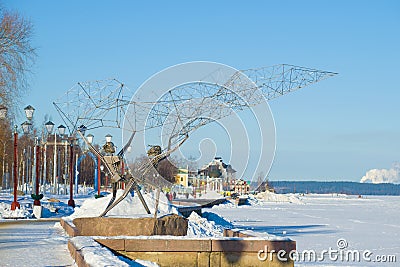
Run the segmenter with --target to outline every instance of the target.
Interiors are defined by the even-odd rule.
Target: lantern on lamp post
[[[92,134],[88,134],[86,137],[87,140],[89,144],[92,144],[93,143],[94,135]]]
[[[63,125],[59,125],[61,126],[57,126],[59,127],[57,128],[60,135],[62,136],[66,135],[65,134],[66,127]]]
[[[51,134],[53,130],[54,126],[54,123],[50,121],[49,120],[46,124],[45,122],[46,131],[47,129],[48,134]]]
[[[32,124],[30,122],[26,121],[25,122],[21,124],[22,129],[24,134],[28,134],[30,130]]]
[[[30,105],[28,105],[28,106],[24,108],[24,111],[27,119],[30,121],[32,120],[35,109]]]

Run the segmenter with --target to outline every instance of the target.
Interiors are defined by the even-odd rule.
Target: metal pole
[[[14,162],[12,163],[11,172],[11,177],[9,183],[10,195],[12,191],[12,184],[11,186],[12,182],[11,180],[13,180],[14,174]]]
[[[17,200],[17,192],[18,174],[18,169],[17,171],[18,163],[18,157],[17,153],[18,147],[18,139],[17,126],[15,126],[14,137],[14,164],[13,168],[14,184],[14,200],[11,204],[11,210],[15,210],[16,208],[20,208],[20,205]]]
[[[30,160],[31,152],[31,148],[28,144],[28,148],[27,153],[28,151],[26,163],[27,164],[26,169],[27,167],[26,179],[27,183],[29,183],[31,175],[30,177],[30,175],[32,170],[30,168],[31,161]]]
[[[59,148],[58,150],[58,161],[59,163],[57,167],[58,167],[57,170],[57,195],[59,195],[59,188],[60,190],[59,186],[60,182],[59,180],[61,175],[61,152]]]
[[[37,141],[36,148],[36,159],[35,164],[36,166],[35,184],[35,194],[37,198],[37,199],[34,200],[34,205],[36,206],[40,206],[41,204],[39,198],[39,179],[40,173],[39,175],[40,168],[39,170],[40,163],[40,159],[39,161],[40,155],[40,149],[39,144]]]
[[[5,189],[8,189],[9,183],[8,185],[9,174],[8,165],[8,161],[6,164],[6,178],[5,176],[6,181],[5,185]]]
[[[101,171],[100,167],[101,165],[101,161],[100,156],[98,156],[97,161],[97,178],[98,180],[97,184],[98,188],[98,196],[100,196],[101,179]]]
[[[27,195],[28,187],[29,171],[28,156],[27,152],[28,153],[26,149],[24,149],[24,164],[26,165],[25,168],[25,175],[24,173],[25,179],[25,191]]]
[[[57,192],[57,183],[56,179],[57,173],[57,144],[56,131],[54,134],[54,150],[53,167],[53,176],[54,190],[54,194],[58,193]]]
[[[26,175],[25,171],[26,167],[25,164],[25,160],[22,160],[22,190],[26,192],[24,193],[27,194],[26,179]],[[22,153],[24,159],[25,157],[26,159],[26,151],[24,147],[23,154]]]
[[[75,207],[75,203],[73,199],[73,166],[74,162],[73,147],[73,140],[71,140],[70,143],[70,198],[68,202],[68,205],[73,207],[73,208]]]
[[[121,175],[124,176],[125,172],[124,174],[125,170],[124,161],[125,160],[121,159]],[[125,182],[121,182],[121,186],[124,191],[125,188]]]
[[[36,145],[34,145],[33,159],[32,170],[32,194],[33,194],[35,186],[36,186],[35,181],[36,183],[36,166],[37,150]]]
[[[64,184],[64,191],[66,195],[67,193],[66,186],[67,182],[68,172],[68,156],[67,158],[68,150],[68,143],[65,139],[64,145],[65,145],[64,162],[64,171],[65,175]]]
[[[75,157],[74,177],[75,185],[76,185],[75,188],[75,193],[77,194],[79,193],[78,174],[79,176],[78,167],[78,156]],[[84,184],[85,186],[85,181]],[[86,193],[86,190],[85,191]]]
[[[44,192],[46,192],[47,175],[47,139],[45,145],[44,143],[43,158],[44,156],[43,162],[44,160],[43,167],[43,172],[42,185],[44,185]]]
[[[2,180],[4,179],[5,169],[4,170],[5,166],[5,160],[6,146],[5,147],[6,143],[4,141],[3,144],[3,154],[2,169]]]

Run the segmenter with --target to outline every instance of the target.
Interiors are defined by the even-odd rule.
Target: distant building
[[[179,167],[178,172],[175,177],[175,184],[177,184],[181,185],[185,187],[188,187],[188,180],[189,182],[188,175],[188,169],[180,168]]]
[[[209,186],[213,190],[229,190],[229,186],[230,182],[235,180],[235,176],[236,170],[234,170],[230,164],[225,164],[221,157],[215,157],[211,162],[203,166],[199,171],[199,175],[209,182]]]
[[[234,192],[242,195],[243,194],[248,194],[250,189],[250,187],[248,183],[246,181],[242,180],[234,180],[236,181],[231,181],[230,186],[230,191],[234,191]]]

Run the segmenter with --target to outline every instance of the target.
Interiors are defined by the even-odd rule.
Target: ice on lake
[[[250,230],[260,233],[266,232],[273,235],[288,237],[296,241],[298,251],[313,250],[318,253],[330,248],[338,250],[338,239],[344,239],[347,243],[347,250],[358,250],[362,253],[366,250],[372,251],[371,260],[375,260],[375,256],[394,255],[398,263],[400,259],[400,196],[365,196],[361,197],[336,194],[318,195],[309,194],[303,196],[297,195],[301,203],[278,202],[264,201],[255,203],[250,206],[236,206],[230,205],[228,209],[223,205],[207,210],[218,214],[231,221],[234,227]],[[360,262],[332,261],[325,255],[326,260],[322,262],[299,262],[294,266],[399,266],[395,263],[369,262],[360,260]]]

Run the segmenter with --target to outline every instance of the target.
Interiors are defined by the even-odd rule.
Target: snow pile
[[[114,255],[111,251],[103,247],[95,241],[90,237],[82,236],[71,238],[71,241],[74,245],[80,252],[88,265],[91,266],[142,266],[155,267],[160,265],[155,264],[157,263],[141,260],[123,260]]]
[[[260,205],[261,204],[260,201],[255,198],[249,198],[247,201],[249,205],[254,206]]]
[[[226,200],[226,201],[217,205],[215,205],[210,209],[216,209],[220,208],[224,209],[233,208],[239,207],[234,203],[236,201],[234,200]]]
[[[22,204],[21,207],[14,210],[11,210],[11,205],[3,202],[0,202],[0,219],[13,218],[27,218],[31,217],[31,215],[29,211],[25,209],[25,208]]]
[[[190,237],[222,237],[223,235],[223,228],[221,225],[217,225],[214,221],[210,221],[205,218],[203,218],[193,211],[190,216],[188,218],[188,227],[187,236]]]
[[[69,215],[73,213],[73,208],[65,203],[61,202],[52,203],[42,201],[41,207],[43,208],[42,213],[42,218],[60,217]]]
[[[107,213],[107,216],[134,217],[132,218],[144,217],[149,216],[146,211],[141,202],[137,194],[132,195],[128,194],[126,198],[124,199],[112,209]],[[82,207],[75,208],[75,212],[71,215],[63,218],[67,220],[72,220],[76,218],[89,217],[98,217],[106,208],[111,199],[112,195],[110,193],[108,196],[96,199],[94,198],[85,200],[81,206]],[[165,215],[173,213],[178,214],[178,211],[174,207],[170,205],[165,195],[161,193],[160,196],[158,210],[159,215]],[[156,198],[156,194],[154,190],[152,193],[142,193],[145,200],[152,214],[154,214],[155,208]],[[124,190],[118,190],[116,198],[117,199],[123,194]]]
[[[277,194],[269,191],[265,191],[265,192],[258,193],[256,196],[257,199],[267,202],[285,202],[297,204],[303,204],[303,203],[297,196],[290,194],[285,195],[283,194]]]

